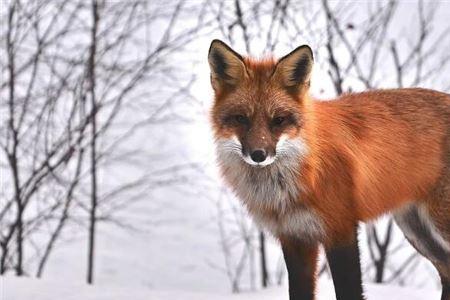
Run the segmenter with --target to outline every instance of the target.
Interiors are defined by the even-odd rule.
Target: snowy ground
[[[253,293],[246,293],[234,295],[226,294],[202,293],[175,291],[164,291],[154,290],[141,286],[134,287],[130,286],[125,287],[102,285],[90,286],[83,284],[75,284],[71,282],[61,281],[50,281],[8,276],[9,277],[0,277],[0,299],[5,300],[58,300],[62,299],[67,300],[124,300],[128,299],[139,300],[221,300],[229,299],[240,300],[249,299],[260,300],[287,299],[287,287],[272,288],[261,292]],[[368,300],[408,300],[439,299],[439,292],[430,290],[422,290],[389,286],[378,286],[370,285],[366,287]],[[327,281],[321,281],[319,287],[319,295],[318,300],[328,300],[335,299],[333,295],[333,289],[331,283]]]

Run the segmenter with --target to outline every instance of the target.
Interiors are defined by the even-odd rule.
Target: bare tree
[[[8,19],[4,34],[6,36],[7,68],[9,76],[2,87],[2,95],[8,90],[9,102],[2,102],[2,109],[7,107],[9,114],[9,125],[2,134],[4,139],[1,146],[11,172],[14,190],[13,198],[5,197],[6,201],[0,212],[0,222],[6,222],[2,230],[2,241],[1,273],[8,269],[7,262],[12,259],[10,251],[12,238],[15,234],[16,240],[14,252],[17,256],[14,267],[17,275],[22,275],[24,271],[24,241],[29,232],[25,227],[39,223],[45,214],[55,209],[61,203],[57,202],[50,205],[41,217],[36,216],[25,223],[25,211],[32,201],[32,197],[44,191],[43,185],[48,180],[52,180],[55,174],[66,167],[73,154],[72,136],[77,133],[71,129],[51,132],[54,128],[55,98],[62,95],[62,89],[53,87],[53,83],[59,80],[63,86],[68,78],[67,74],[54,78],[52,84],[45,92],[54,94],[44,101],[39,102],[43,97],[42,90],[38,87],[39,73],[40,68],[46,68],[48,63],[44,58],[44,51],[50,45],[49,40],[62,36],[66,29],[65,25],[69,24],[74,20],[69,17],[66,24],[54,32],[50,32],[56,22],[56,18],[52,18],[46,28],[42,29],[40,21],[37,15],[43,8],[43,3],[38,3],[25,7],[20,1],[11,2],[6,12]],[[28,52],[23,48],[25,43],[33,43],[37,46],[34,51],[27,57]],[[69,123],[73,120],[69,107]],[[77,129],[83,128],[83,119]],[[35,101],[31,107],[31,98]],[[39,144],[37,140],[42,140],[43,144]],[[12,217],[15,211],[16,216]],[[24,72],[29,69],[29,73]]]
[[[97,114],[98,108],[96,96],[96,63],[97,41],[97,37],[100,19],[99,4],[96,0],[92,0],[92,24],[88,66],[88,79],[89,93],[91,101],[91,108],[93,112],[91,118],[91,139],[90,143],[91,157],[91,167],[90,171],[91,179],[91,201],[89,211],[89,232],[88,253],[87,282],[91,285],[93,282],[94,257],[95,241],[95,227],[97,219],[96,215],[97,211],[98,194],[97,191],[98,187],[97,178],[98,174],[97,167]]]
[[[228,192],[222,191],[217,202],[217,216],[220,239],[220,246],[224,255],[225,263],[225,267],[223,268],[216,264],[210,262],[211,266],[225,272],[230,282],[233,293],[238,293],[248,288],[247,283],[251,290],[256,290],[255,279],[255,272],[254,257],[255,245],[259,236],[260,236],[253,224],[246,217],[246,213],[243,211],[238,202],[234,201],[232,195]],[[248,273],[248,281],[243,277]]]
[[[195,167],[190,163],[176,166],[162,167],[134,163],[130,158],[136,160],[149,154],[124,147],[132,137],[148,126],[175,121],[187,122],[173,108],[174,101],[186,98],[192,79],[188,76],[173,81],[162,89],[160,85],[147,86],[148,82],[174,78],[178,65],[167,60],[184,48],[212,24],[201,15],[203,3],[180,1],[168,4],[137,1],[127,2],[73,1],[69,3],[41,0],[26,4],[18,0],[9,2],[2,12],[2,52],[2,78],[8,78],[1,83],[2,99],[0,109],[7,114],[8,119],[1,131],[1,169],[13,174],[5,183],[0,210],[0,241],[1,251],[0,270],[2,274],[13,268],[18,275],[28,274],[31,267],[24,261],[36,261],[36,276],[42,276],[51,255],[67,226],[86,226],[88,234],[88,282],[94,282],[95,228],[98,222],[110,222],[122,227],[127,225],[115,217],[115,213],[144,198],[150,188],[177,184],[185,181],[184,171]],[[115,182],[101,178],[101,173],[118,165],[138,169],[140,175],[127,181]],[[47,242],[35,243],[35,237],[43,227],[50,228]],[[138,106],[146,113],[130,120],[125,116]],[[188,15],[192,22],[187,26],[178,26],[179,20]]]

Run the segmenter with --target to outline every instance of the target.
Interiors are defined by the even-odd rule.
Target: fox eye
[[[273,118],[272,123],[275,126],[279,126],[283,124],[285,122],[286,118],[281,116]]]
[[[242,115],[237,115],[233,116],[233,118],[236,122],[240,124],[245,125],[249,124],[249,120],[246,116]]]

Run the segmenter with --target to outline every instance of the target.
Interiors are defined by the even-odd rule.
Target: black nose
[[[264,161],[266,158],[266,151],[261,149],[257,149],[259,150],[254,150],[250,155],[251,159],[255,162],[259,163]]]

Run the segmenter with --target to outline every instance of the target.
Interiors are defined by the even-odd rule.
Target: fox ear
[[[310,47],[306,45],[302,45],[294,50],[290,53],[279,60],[276,66],[275,75],[280,82],[287,88],[297,90],[303,86],[308,86],[309,84],[312,69],[314,60],[313,57],[313,53]]]
[[[217,39],[212,41],[208,55],[208,60],[211,71],[211,82],[213,87],[216,92],[225,88],[236,86],[245,75],[246,69],[242,56],[240,55],[223,42]]]

